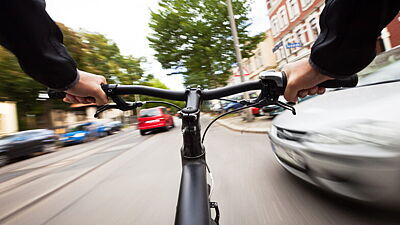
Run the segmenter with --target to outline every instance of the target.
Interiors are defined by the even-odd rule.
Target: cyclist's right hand
[[[304,97],[308,95],[322,94],[325,92],[325,88],[316,86],[325,81],[333,79],[330,77],[322,74],[315,70],[309,63],[308,58],[306,58],[295,62],[287,64],[283,69],[287,76],[287,84],[284,95],[285,99],[290,102],[297,102],[297,97]]]
[[[71,88],[65,91],[66,95],[63,101],[69,103],[82,103],[86,104],[91,103],[96,103],[98,106],[107,104],[108,99],[101,87],[101,84],[107,84],[105,77],[98,75],[93,74],[82,71],[78,71],[80,78],[77,84]]]

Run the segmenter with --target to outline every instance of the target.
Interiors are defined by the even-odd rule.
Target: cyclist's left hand
[[[105,77],[98,75],[93,74],[82,71],[78,71],[80,78],[77,84],[72,87],[72,88],[65,91],[67,94],[63,101],[69,103],[84,103],[82,104],[96,103],[98,106],[107,104],[108,100],[107,96],[101,88],[101,84],[107,84]]]

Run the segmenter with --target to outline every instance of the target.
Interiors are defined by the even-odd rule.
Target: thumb
[[[95,93],[93,97],[94,97],[96,101],[96,105],[100,106],[104,105],[108,103],[108,98],[104,91],[100,88],[95,92]]]
[[[285,90],[284,95],[285,99],[290,102],[297,102],[298,98],[297,100],[298,92],[299,90],[292,85],[288,84]]]

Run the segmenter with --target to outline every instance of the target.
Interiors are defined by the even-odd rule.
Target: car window
[[[74,127],[73,127],[68,130],[68,132],[71,132],[82,131],[86,130],[88,126],[86,125],[79,125]]]
[[[154,108],[150,109],[145,109],[141,110],[139,114],[141,115],[138,117],[142,118],[147,117],[159,116],[160,114],[160,110],[157,108]]]
[[[0,145],[8,144],[10,142],[15,138],[15,135],[11,135],[7,136],[4,136],[0,138]]]
[[[380,69],[376,72],[370,74],[359,76],[360,80],[359,78],[358,86],[366,85],[383,82],[387,82],[400,79],[400,61],[393,63]]]

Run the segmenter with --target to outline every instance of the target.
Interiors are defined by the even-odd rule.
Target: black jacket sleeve
[[[79,79],[76,64],[67,51],[63,43],[63,37],[62,33],[58,27],[45,11],[45,0],[0,0],[0,44],[16,55],[22,69],[30,76],[41,83],[53,89],[64,90],[71,88]]]
[[[321,33],[314,44],[311,51],[310,62],[312,66],[320,72],[335,78],[343,78],[356,73],[363,69],[373,60],[376,55],[376,41],[379,36],[381,31],[397,14],[400,8],[400,0],[325,0],[326,4],[320,18]]]

